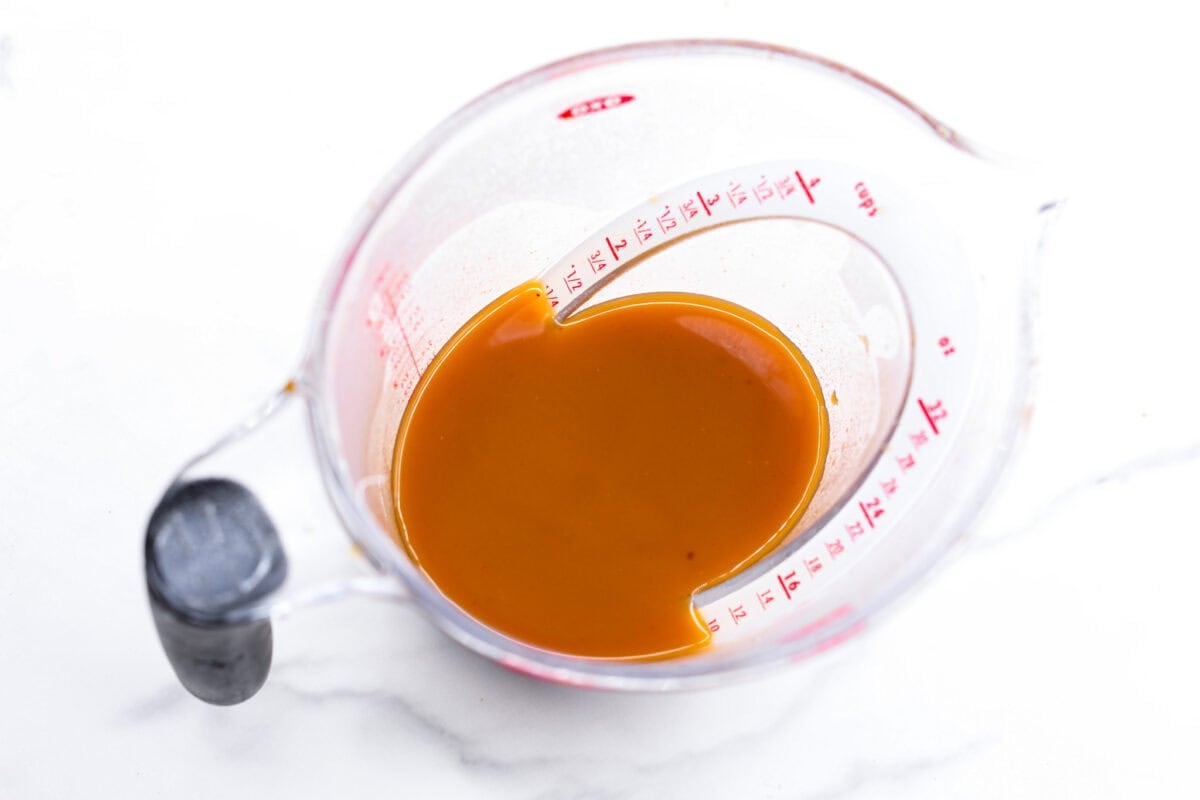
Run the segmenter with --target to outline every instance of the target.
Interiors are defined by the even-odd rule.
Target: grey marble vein
[[[861,759],[855,761],[835,786],[815,793],[803,793],[794,796],[794,800],[850,800],[864,790],[871,790],[867,796],[874,797],[887,796],[879,791],[885,786],[893,787],[897,784],[907,782],[913,778],[960,762],[990,746],[992,742],[982,739],[978,739],[948,751],[906,760],[883,763]]]
[[[1171,468],[1200,460],[1200,441],[1181,446],[1158,450],[1117,464],[1101,473],[1090,476],[1067,487],[1033,510],[1022,522],[994,535],[973,538],[969,543],[970,550],[985,550],[1018,537],[1031,530],[1082,495],[1109,484],[1122,482],[1145,473]]]
[[[402,695],[384,690],[360,690],[341,688],[315,691],[301,688],[284,679],[272,678],[272,688],[308,705],[323,705],[341,703],[350,703],[367,706],[374,710],[385,708],[394,713],[397,720],[408,723],[440,741],[453,753],[465,768],[487,772],[502,772],[521,768],[547,765],[559,761],[550,757],[525,757],[507,760],[491,757],[484,752],[486,746],[470,737],[452,730],[436,717]]]
[[[361,690],[342,688],[315,690],[300,687],[285,678],[271,677],[271,687],[303,703],[316,706],[344,703],[366,706],[372,710],[387,709],[399,724],[419,729],[425,737],[439,740],[465,769],[485,774],[516,776],[534,770],[551,775],[550,786],[536,797],[596,800],[627,795],[620,787],[633,784],[719,756],[724,761],[760,742],[763,730],[778,730],[802,718],[807,707],[832,678],[837,663],[814,664],[807,683],[778,706],[775,712],[755,729],[724,737],[715,735],[710,745],[668,754],[647,762],[617,761],[607,756],[573,753],[556,756],[497,755],[489,744],[505,732],[493,729],[475,736],[452,729],[445,719],[398,693],[381,689]],[[595,786],[596,775],[611,775],[612,787]],[[703,694],[697,694],[696,703],[709,702]]]
[[[176,682],[172,681],[144,698],[128,705],[117,716],[117,723],[134,725],[148,722],[160,716],[181,706],[186,699],[190,699],[190,695]]]

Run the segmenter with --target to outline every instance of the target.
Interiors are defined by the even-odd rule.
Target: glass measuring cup
[[[158,630],[174,669],[190,691],[211,702],[239,702],[257,691],[269,671],[273,619],[307,605],[357,592],[410,596],[454,639],[512,669],[559,682],[618,689],[665,689],[708,683],[811,655],[859,631],[937,561],[968,528],[1006,462],[1021,425],[1030,368],[1030,272],[1051,198],[1025,175],[990,162],[948,128],[885,87],[840,65],[795,51],[736,42],[665,42],[605,50],[554,63],[497,87],[441,124],[398,165],[362,211],[321,295],[306,355],[292,379],[253,416],[185,466],[150,519],[146,543],[147,582]],[[410,562],[396,540],[389,478],[392,447],[406,400],[437,351],[470,316],[502,292],[537,275],[563,315],[592,300],[647,290],[697,291],[738,303],[767,318],[800,346],[822,382],[830,417],[830,457],[815,499],[798,525],[770,555],[695,600],[713,635],[710,647],[682,658],[639,662],[579,658],[529,647],[464,614]],[[297,446],[281,420],[304,411],[321,480],[352,543],[382,579],[332,577],[288,520],[288,475],[277,459]],[[570,514],[573,485],[541,487],[554,513]]]

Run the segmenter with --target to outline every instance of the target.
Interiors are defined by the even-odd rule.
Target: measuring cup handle
[[[325,494],[315,487],[298,494],[294,485],[283,496],[275,474],[280,463],[292,466],[308,463],[311,481],[320,482],[307,443],[307,427],[295,398],[305,390],[300,381],[288,381],[285,387],[230,432],[185,465],[152,512],[145,535],[145,578],[154,623],[167,658],[182,685],[197,698],[216,705],[232,705],[249,699],[265,684],[273,657],[272,615],[360,593],[398,597],[403,593],[389,581],[390,589],[379,584],[384,578],[321,578],[315,586],[288,580],[291,569],[276,522],[299,516],[292,504]],[[289,407],[298,414],[291,429],[274,423],[251,443],[244,440]],[[319,509],[304,510],[288,530],[311,529]],[[334,558],[320,560],[322,572],[327,563],[355,565],[343,540]],[[289,450],[300,447],[307,454],[289,459]],[[304,549],[309,553],[322,542],[314,540]]]
[[[170,608],[152,595],[150,602],[156,628],[164,651],[181,684],[194,696],[212,705],[234,705],[249,699],[263,686],[269,673],[273,652],[273,635],[271,621],[230,624],[209,628],[182,619]]]
[[[149,519],[145,544],[145,573],[152,614],[165,654],[182,684],[195,696],[214,705],[234,705],[254,695],[265,682],[273,656],[272,624],[262,604],[287,578],[288,562],[275,527],[255,495],[240,483],[226,479],[177,480],[166,492]]]

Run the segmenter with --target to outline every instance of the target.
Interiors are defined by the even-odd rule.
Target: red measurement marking
[[[790,600],[794,591],[800,586],[800,581],[795,579],[796,573],[794,570],[785,575],[781,575],[777,574],[777,579],[787,598]]]
[[[714,618],[707,621],[708,629],[709,627],[710,632],[715,633],[720,630],[720,626],[716,618]]]
[[[939,347],[942,348],[944,356],[948,356],[954,353],[955,350],[949,337],[941,337],[938,342]]]
[[[753,192],[757,202],[761,205],[766,200],[774,196],[774,191],[765,175],[761,177],[761,182],[754,187]]]
[[[638,218],[635,224],[634,232],[639,244],[643,244],[653,236],[652,232],[648,224],[644,219]]]
[[[402,315],[401,310],[404,304],[408,281],[410,276],[406,271],[394,275],[391,263],[385,265],[374,281],[375,287],[368,309],[367,323],[381,338],[380,356],[388,359],[392,368],[397,369],[405,351],[418,375],[420,366],[408,336],[406,328],[419,328],[421,323],[421,308],[414,304]],[[399,381],[393,381],[393,388],[399,389]],[[406,320],[412,324],[406,326]]]
[[[740,624],[739,620],[746,617],[747,613],[744,609],[743,605],[739,605],[732,608],[727,608],[735,625]]]
[[[819,182],[819,179],[813,179],[811,186],[806,182],[799,170],[795,170],[795,174],[801,187],[805,194],[809,203],[811,204],[815,204],[815,200],[810,188]]]
[[[865,534],[865,530],[861,522],[854,522],[845,524],[844,526],[848,534],[851,542]]]
[[[907,471],[916,466],[915,457],[911,454],[907,454],[902,456],[897,457],[896,460],[902,472],[903,471]]]
[[[865,621],[859,621],[850,626],[844,631],[829,637],[814,647],[812,653],[817,654],[828,651],[851,639],[859,634],[866,629],[866,625]],[[794,657],[798,660],[805,658],[804,653]]]
[[[850,613],[853,609],[848,605],[843,605],[824,616],[786,636],[784,641],[792,641],[806,637],[825,627]],[[844,634],[840,634],[836,637],[839,641],[844,638],[852,631],[856,631],[859,626],[855,625]]]
[[[887,480],[881,482],[881,487],[886,495],[889,496],[894,495],[898,490],[898,480],[894,478]]]
[[[565,287],[570,295],[582,288],[583,282],[581,278],[577,277],[577,270],[573,264],[570,273],[563,279]]]
[[[927,420],[934,435],[938,435],[939,433],[937,422],[944,419],[948,416],[948,412],[943,408],[940,400],[928,405],[919,397],[917,401]]]
[[[626,247],[627,243],[627,239],[622,239],[615,243],[608,237],[606,237],[605,241],[615,261],[619,261],[620,257],[617,251]]]
[[[572,119],[581,117],[620,106],[634,100],[634,95],[609,95],[591,99],[574,105],[559,113],[558,118],[563,119]]]
[[[405,275],[394,285],[382,288],[377,291],[377,296],[384,305],[385,315],[384,319],[395,319],[398,315],[398,298],[402,300],[405,286],[407,282],[407,275]],[[377,285],[382,282],[382,275],[381,279],[377,281]]]
[[[707,216],[711,217],[712,213],[710,209],[710,205],[705,200],[701,192],[697,191],[696,195],[699,200],[700,204]]]
[[[861,501],[859,503],[860,509],[870,528],[875,528],[875,520],[884,513],[884,509],[881,507],[882,503],[878,498],[873,498],[865,502]]]
[[[805,566],[810,575],[815,577],[816,573],[820,571],[823,567],[823,565],[818,556],[814,556],[804,561]]]
[[[755,593],[763,610],[766,610],[767,605],[772,602],[774,599],[771,594],[772,589],[768,588],[760,592]]]
[[[602,257],[602,253],[600,250],[596,250],[588,257],[588,261],[592,269],[593,273],[598,273],[607,267],[607,261]]]
[[[660,228],[665,235],[670,230],[677,226],[677,221],[671,213],[670,205],[665,205],[663,213],[657,216],[657,220]]]
[[[748,196],[746,192],[738,182],[730,181],[729,189],[725,194],[735,208],[745,202]]]
[[[860,200],[859,207],[867,211],[867,216],[871,217],[875,216],[878,210],[868,189],[864,183],[860,181],[854,187]]]

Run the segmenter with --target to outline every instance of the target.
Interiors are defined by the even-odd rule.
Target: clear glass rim
[[[835,61],[795,49],[747,41],[690,39],[637,43],[588,52],[550,63],[504,82],[459,109],[430,131],[393,167],[352,222],[347,239],[319,294],[303,369],[311,433],[324,485],[347,532],[377,569],[400,579],[424,611],[439,627],[459,643],[510,668],[562,683],[609,689],[654,690],[700,687],[755,673],[815,654],[853,635],[917,581],[953,546],[953,539],[911,564],[866,602],[846,614],[835,616],[810,634],[767,648],[750,649],[719,661],[695,658],[649,661],[622,661],[573,657],[528,646],[488,628],[456,607],[409,561],[355,493],[354,484],[338,456],[341,449],[326,374],[328,328],[343,287],[363,243],[395,195],[454,131],[521,92],[564,75],[614,62],[673,55],[689,57],[724,54],[781,59],[830,72],[852,84],[877,92],[909,111],[945,143],[980,158],[980,153],[957,133],[889,87]],[[973,516],[974,507],[959,522]]]

